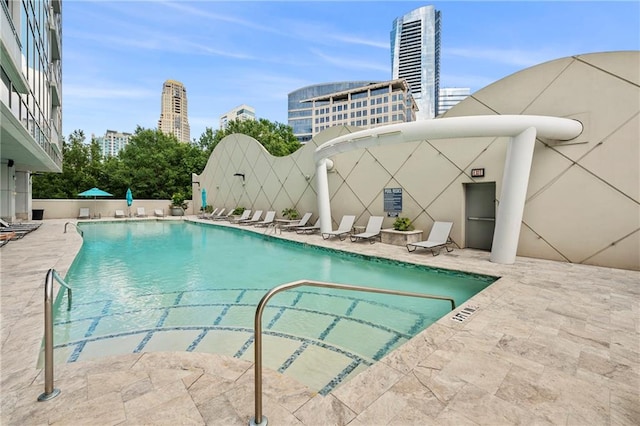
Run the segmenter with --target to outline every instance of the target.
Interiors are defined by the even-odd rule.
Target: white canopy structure
[[[510,137],[504,169],[500,202],[497,213],[495,229],[490,260],[496,263],[511,264],[515,261],[536,137],[553,140],[564,141],[573,139],[581,134],[583,127],[579,121],[571,119],[545,116],[523,115],[482,115],[474,116],[445,118],[396,124],[364,130],[335,138],[319,146],[314,153],[314,160],[316,165],[317,195],[321,232],[329,232],[331,228],[331,210],[327,174],[327,169],[332,168],[331,156],[350,151],[383,145],[390,145],[429,139],[437,139],[487,137]]]

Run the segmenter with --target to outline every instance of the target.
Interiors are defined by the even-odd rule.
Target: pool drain
[[[478,306],[468,305],[455,314],[451,319],[458,322],[462,322],[466,320],[468,318],[477,310],[478,310]]]

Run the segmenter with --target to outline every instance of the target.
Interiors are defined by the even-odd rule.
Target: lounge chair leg
[[[412,246],[408,244],[407,243],[406,247],[409,253],[410,252],[414,252],[417,248],[416,246]],[[413,250],[409,248],[412,247],[413,247]]]

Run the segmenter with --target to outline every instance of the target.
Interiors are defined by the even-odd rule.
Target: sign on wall
[[[388,217],[397,217],[402,210],[402,188],[384,188],[383,192],[384,196],[384,210],[387,214]]]

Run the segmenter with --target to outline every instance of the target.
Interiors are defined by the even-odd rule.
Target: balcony
[[[52,7],[50,10],[49,28],[50,30],[50,35],[51,47],[50,51],[52,60],[61,60],[61,49],[60,24],[60,14],[53,13],[54,9]]]

